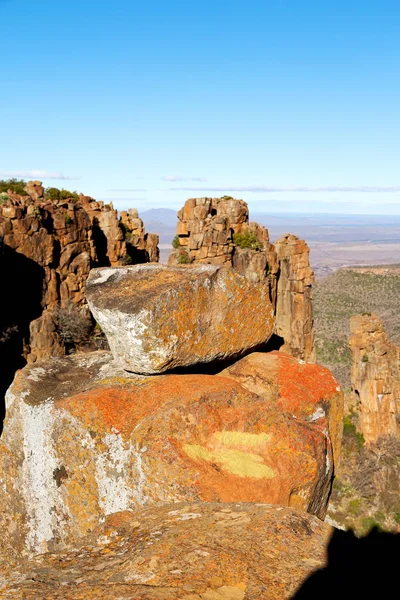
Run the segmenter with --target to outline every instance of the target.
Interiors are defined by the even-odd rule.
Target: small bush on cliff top
[[[256,250],[262,250],[262,245],[255,234],[250,231],[246,231],[243,233],[233,233],[233,240],[234,244],[235,244],[241,248],[244,248]]]
[[[178,249],[180,246],[179,236],[177,234],[172,241],[172,246],[174,249]]]
[[[9,189],[15,193],[24,196],[28,195],[24,189],[26,182],[21,179],[19,180],[15,178],[11,178],[7,180],[0,180],[0,192],[6,193]]]
[[[71,199],[78,200],[80,195],[75,191],[71,192],[71,191],[64,189],[60,189],[53,187],[48,187],[45,191],[45,198],[52,200],[64,200]]]

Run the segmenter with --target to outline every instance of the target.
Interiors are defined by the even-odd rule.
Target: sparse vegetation
[[[0,193],[2,192],[6,193],[10,190],[15,193],[24,196],[28,195],[24,189],[26,182],[21,179],[11,178],[6,180],[0,180]]]
[[[179,264],[190,264],[191,262],[191,260],[187,252],[186,251],[182,251],[177,258],[178,265]]]
[[[400,289],[400,275],[382,275],[359,273],[348,270],[341,270],[328,277],[318,280],[313,289],[313,298],[315,317],[317,360],[332,370],[344,389],[350,387],[350,377],[351,359],[348,343],[350,317],[355,314],[376,313],[383,319],[384,325],[390,339],[394,343],[400,344],[400,323],[398,316]]]
[[[64,189],[60,189],[53,187],[49,187],[45,189],[45,195],[44,193],[45,198],[55,201],[66,200],[72,200],[76,201],[79,200],[79,194],[75,191],[71,191]]]
[[[255,233],[250,231],[246,231],[242,233],[233,233],[233,242],[242,249],[262,250],[263,246],[258,239]]]
[[[67,226],[73,223],[73,220],[71,216],[67,213],[65,213],[65,225]]]
[[[172,242],[172,246],[174,249],[178,249],[180,246],[179,236],[177,235],[175,235]]]
[[[89,311],[88,310],[80,309],[70,301],[66,306],[59,306],[55,312],[55,319],[57,327],[57,331],[68,349],[73,349],[77,346],[85,344],[89,339],[93,326]]]

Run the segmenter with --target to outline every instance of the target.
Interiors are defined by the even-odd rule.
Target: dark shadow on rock
[[[319,570],[309,577],[291,600],[310,600],[333,599],[338,600],[379,599],[385,600],[398,598],[400,594],[400,589],[398,568],[400,553],[400,534],[394,534],[382,532],[375,528],[365,538],[358,538],[350,531],[335,530],[328,546],[328,562],[326,567]]]
[[[5,393],[13,380],[15,372],[26,364],[24,357],[24,347],[29,341],[29,325],[31,321],[39,317],[42,313],[41,303],[43,290],[44,269],[34,262],[6,245],[0,245],[0,274],[2,286],[0,298],[0,435],[5,412],[5,406],[4,399]]]
[[[108,244],[106,236],[100,227],[96,217],[93,221],[92,233],[94,244],[96,248],[97,258],[97,263],[93,266],[98,267],[110,266],[110,261],[107,254],[108,250]]]
[[[200,363],[186,367],[179,367],[161,374],[199,374],[216,375],[242,358],[254,352],[270,352],[274,350],[278,350],[284,343],[284,339],[274,334],[267,343],[261,344],[248,349],[237,354],[237,355],[225,360],[215,360],[208,363]]]

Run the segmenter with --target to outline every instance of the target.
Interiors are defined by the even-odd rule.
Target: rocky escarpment
[[[145,233],[143,224],[134,210],[121,214],[121,222],[111,204],[106,205],[87,196],[82,195],[64,199],[55,199],[48,196],[40,182],[34,181],[27,184],[25,188],[26,195],[20,195],[10,191],[0,197],[0,270],[6,294],[2,294],[0,316],[0,352],[5,355],[2,364],[9,363],[9,372],[3,374],[2,387],[9,385],[16,368],[23,366],[25,357],[32,363],[46,356],[63,356],[69,341],[78,344],[87,325],[89,316],[85,296],[86,281],[91,267],[146,262],[158,259],[157,236]],[[66,320],[73,332],[59,331]],[[60,306],[64,312],[59,316]]]
[[[349,400],[350,404],[355,404],[359,414],[358,427],[368,444],[375,442],[382,436],[389,436],[400,437],[400,348],[391,343],[383,327],[382,321],[377,315],[371,314],[353,316],[351,320],[351,333],[349,344],[352,357],[351,379],[353,394]]]
[[[253,282],[265,282],[269,288],[270,297],[274,307],[276,316],[276,333],[282,340],[284,350],[303,360],[314,361],[315,357],[312,300],[313,273],[309,264],[309,249],[306,243],[293,235],[287,235],[271,245],[268,230],[256,223],[249,222],[249,212],[246,202],[228,197],[221,198],[194,198],[187,200],[184,206],[178,213],[177,234],[174,241],[174,249],[169,258],[169,265],[189,263],[220,264],[231,266]]]

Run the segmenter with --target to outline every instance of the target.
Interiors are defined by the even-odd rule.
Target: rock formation
[[[263,282],[267,284],[276,315],[276,335],[282,338],[284,344],[282,349],[298,358],[313,362],[315,357],[312,300],[313,273],[309,264],[309,248],[305,242],[292,235],[287,235],[274,243],[270,244],[268,230],[259,224],[249,222],[249,214],[247,204],[242,200],[237,200],[230,197],[221,198],[194,198],[187,200],[184,206],[178,213],[177,234],[174,241],[174,249],[169,258],[169,265],[191,263],[222,264],[231,266],[240,273],[244,275],[252,282]]]
[[[25,190],[27,195],[23,196],[9,191],[0,198],[0,268],[4,288],[8,296],[1,299],[0,337],[9,336],[9,344],[2,344],[2,350],[13,365],[10,369],[11,379],[15,369],[21,366],[21,355],[33,362],[50,355],[59,356],[65,354],[65,342],[60,332],[57,312],[60,306],[69,310],[76,308],[74,320],[89,318],[85,295],[86,280],[92,267],[122,264],[141,263],[158,259],[158,237],[144,232],[143,224],[134,210],[122,214],[122,226],[111,204],[106,205],[84,195],[58,200],[48,198],[40,181],[27,183]]]
[[[289,506],[324,517],[334,468],[332,445],[321,415],[310,415],[306,378],[302,390],[295,389],[291,395],[296,410],[266,400],[229,377],[213,375],[166,375],[147,377],[127,373],[116,366],[109,352],[94,352],[49,359],[20,370],[7,394],[7,413],[0,448],[0,530],[8,540],[9,553],[34,553],[64,548],[95,528],[106,515],[123,510],[137,511],[143,505],[164,502],[220,501],[265,502]],[[335,411],[331,403],[340,403],[340,397],[330,395],[322,384],[321,393],[325,393],[325,409]],[[277,374],[271,373],[269,386],[273,389],[278,385]],[[295,367],[298,361],[289,357],[290,365]],[[2,540],[3,553],[8,543]],[[322,368],[320,376],[328,380]]]
[[[373,314],[352,316],[350,324],[351,332],[349,343],[352,359],[351,382],[356,404],[359,411],[359,421],[358,426],[367,443],[373,443],[381,436],[391,436],[400,437],[400,348],[390,343],[380,318]]]
[[[189,503],[148,508],[137,513],[121,512],[112,515],[90,535],[74,546],[73,550],[39,556],[30,562],[9,562],[0,564],[0,597],[18,600],[36,600],[40,598],[55,600],[120,600],[124,599],[147,600],[289,600],[312,572],[326,565],[326,548],[333,530],[315,517],[287,508],[256,504]]]
[[[273,331],[273,309],[269,298],[268,287],[263,283],[251,283],[232,269],[210,265],[166,267],[162,265],[151,264],[124,268],[106,268],[93,270],[88,280],[87,289],[88,302],[94,316],[106,334],[115,359],[123,368],[138,373],[153,374],[174,368],[209,362],[219,359],[229,359],[268,341]]]

